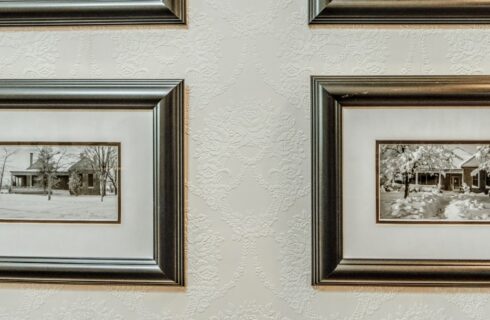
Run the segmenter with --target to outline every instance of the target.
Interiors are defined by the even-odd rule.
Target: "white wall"
[[[189,193],[187,225],[187,287],[183,289],[0,284],[0,320],[109,319],[155,320],[160,319],[374,319],[378,320],[397,319],[486,319],[490,289],[438,289],[360,288],[315,289],[310,286],[310,212],[309,75],[364,74],[490,74],[490,31],[482,27],[307,27],[307,0],[188,0],[189,25],[185,27],[97,27],[6,29],[0,31],[0,71],[3,78],[186,78],[189,97]]]

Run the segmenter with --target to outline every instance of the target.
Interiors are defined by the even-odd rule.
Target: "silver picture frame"
[[[126,259],[43,257],[0,256],[0,281],[17,282],[35,282],[89,284],[126,284],[184,286],[184,191],[183,138],[184,80],[0,80],[0,109],[30,110],[34,109],[47,110],[153,110],[153,257],[146,259]]]
[[[35,26],[40,25],[44,26],[61,25],[122,25],[145,24],[186,24],[185,5],[185,0],[62,0],[43,1],[31,0],[8,0],[0,2],[0,26]]]

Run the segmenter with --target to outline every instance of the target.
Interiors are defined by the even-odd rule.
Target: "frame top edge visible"
[[[53,26],[76,25],[82,26],[89,25],[132,25],[165,24],[181,25],[186,23],[186,0],[62,0],[1,0],[0,5],[0,27],[27,26]]]
[[[490,75],[484,75],[475,76],[465,75],[441,75],[419,76],[415,75],[405,76],[394,76],[390,75],[374,76],[322,76],[312,75],[311,80],[314,91],[324,90],[331,95],[340,99],[368,99],[372,97],[378,98],[383,97],[387,99],[391,98],[415,96],[429,99],[449,97],[453,100],[467,100],[471,99],[475,100],[485,98],[487,101],[490,96]]]
[[[485,81],[490,82],[490,75],[377,75],[373,76],[369,75],[327,75],[329,76],[321,75],[311,75],[311,80],[318,82],[323,82],[327,81],[332,82],[359,82],[367,80],[377,82],[391,82],[395,81],[400,83],[405,82],[454,82],[458,83],[463,82],[470,82]]]
[[[0,85],[3,86],[29,85],[44,86],[48,85],[57,86],[80,86],[84,87],[99,86],[117,86],[121,85],[132,86],[174,86],[179,84],[185,80],[183,79],[61,79],[14,79],[0,78]]]
[[[96,80],[80,79],[72,79],[68,80],[60,79],[53,80],[43,79],[21,79],[17,80],[5,79],[0,79],[0,103],[3,108],[20,104],[41,106],[54,103],[68,106],[70,104],[83,104],[92,103],[97,105],[130,106],[132,104],[140,104],[140,107],[154,107],[162,99],[175,90],[183,87],[184,83],[184,79],[172,79],[168,80],[160,79],[141,79],[137,80],[119,79],[100,79]]]
[[[456,1],[430,0],[423,1],[413,0],[309,0],[308,21],[310,25],[319,24],[368,24],[391,25],[398,24],[437,25],[472,24],[490,24],[490,0],[485,0],[481,1],[475,0]]]

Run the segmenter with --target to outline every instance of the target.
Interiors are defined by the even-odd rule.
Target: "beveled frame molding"
[[[490,0],[453,0],[449,1],[445,0],[333,0],[309,0],[309,23],[312,24],[474,24],[479,23],[486,24],[490,23]]]
[[[185,24],[186,20],[185,9],[185,0],[49,0],[45,1],[31,0],[7,0],[0,2],[0,26],[30,26],[41,25],[45,26],[62,25],[109,25],[142,24]]]
[[[413,260],[383,259],[347,259],[343,257],[342,206],[342,108],[347,107],[409,107],[490,107],[490,76],[381,76],[377,77],[347,76],[329,77],[313,76],[311,80],[312,90],[312,256],[312,285],[392,285],[415,286],[490,286],[490,260]]]
[[[0,109],[26,110],[30,109],[63,110],[81,109],[88,110],[153,110],[154,213],[153,259],[106,259],[92,258],[0,257],[0,281],[65,283],[84,284],[127,284],[184,286],[184,183],[183,142],[184,84],[183,80],[0,80]]]

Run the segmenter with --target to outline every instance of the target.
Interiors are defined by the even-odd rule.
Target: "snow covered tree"
[[[490,173],[490,145],[483,145],[477,147],[477,151],[475,155],[476,159],[478,159],[480,163],[479,166],[479,170],[484,170],[488,173],[486,174]]]
[[[13,150],[6,147],[3,147],[0,154],[1,163],[0,174],[0,191],[2,190],[5,170],[10,157],[14,155],[16,152],[16,150]]]
[[[111,172],[117,172],[118,154],[117,148],[113,146],[92,146],[85,148],[84,154],[90,160],[92,167],[97,174],[100,181],[101,203],[106,195],[106,190],[108,181],[116,179],[115,175],[111,175]]]
[[[443,145],[433,144],[382,144],[380,148],[380,177],[381,181],[393,181],[397,178],[401,179],[405,188],[404,193],[404,198],[407,198],[409,194],[409,187],[410,181],[418,170],[431,171],[435,171],[453,167],[453,159],[455,155],[452,151]]]
[[[77,196],[81,193],[82,185],[82,179],[81,181],[79,172],[75,171],[73,171],[70,175],[68,184],[70,192],[74,195]]]

